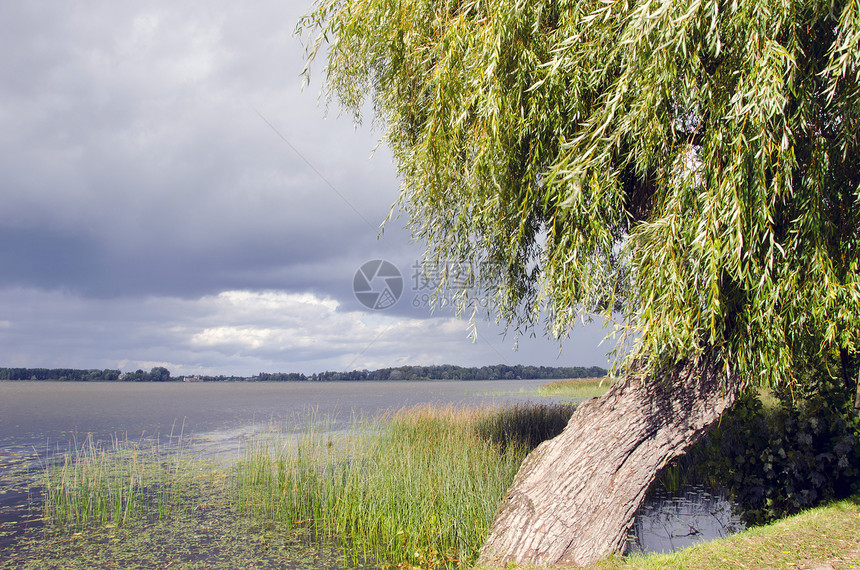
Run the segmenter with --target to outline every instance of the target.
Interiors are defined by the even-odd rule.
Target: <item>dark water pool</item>
[[[682,549],[697,543],[717,539],[742,530],[745,526],[727,493],[720,490],[709,490],[703,487],[694,485],[681,488],[677,493],[670,493],[659,487],[652,489],[638,513],[628,547],[631,552],[654,553],[667,553]]]

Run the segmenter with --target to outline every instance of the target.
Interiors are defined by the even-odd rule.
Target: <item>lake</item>
[[[204,456],[229,460],[242,441],[276,423],[285,430],[304,430],[310,417],[325,423],[326,429],[345,429],[356,416],[372,417],[382,413],[422,404],[469,406],[505,405],[528,402],[553,402],[559,399],[540,397],[537,389],[548,380],[508,381],[368,382],[294,383],[104,383],[0,382],[0,525],[0,556],[0,560],[13,551],[25,525],[13,526],[28,517],[29,506],[39,499],[20,487],[20,474],[36,472],[54,453],[64,451],[91,436],[98,440],[122,439],[168,442],[180,435]],[[641,548],[660,551],[687,541],[671,537],[659,543],[655,536],[689,518],[690,508],[660,497],[666,508],[655,507],[653,500],[643,508],[637,526]],[[728,532],[720,525],[708,531],[696,530],[695,540],[705,540]],[[680,523],[681,533],[689,533],[690,526]],[[713,511],[709,497],[702,503]],[[736,520],[729,516],[730,531]],[[672,509],[682,518],[672,519]]]
[[[96,440],[125,439],[167,440],[180,434],[206,454],[224,454],[236,449],[238,440],[263,430],[273,422],[281,424],[280,428],[302,430],[312,415],[331,428],[346,427],[355,416],[371,416],[421,404],[472,406],[512,404],[538,400],[548,402],[556,399],[539,397],[537,390],[547,380],[518,380],[513,381],[349,382],[300,382],[256,383],[252,382],[86,383],[56,382],[0,382],[0,469],[21,468],[86,438],[90,433]],[[9,499],[0,496],[0,514]]]
[[[345,424],[355,415],[373,416],[383,412],[426,403],[477,406],[551,400],[538,396],[537,391],[547,380],[519,380],[511,381],[368,382],[200,383],[189,382],[147,383],[0,382],[0,451],[7,460],[9,453],[32,452],[33,448],[43,451],[90,433],[101,440],[118,434],[130,438],[165,436],[183,430],[186,435],[210,437],[267,425],[272,421],[297,420],[301,425],[311,410],[320,418],[335,418],[336,423]]]

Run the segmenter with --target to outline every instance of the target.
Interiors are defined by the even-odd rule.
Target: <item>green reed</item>
[[[407,564],[425,567],[461,566],[474,561],[492,518],[529,448],[523,439],[493,432],[490,426],[500,410],[419,407],[398,412],[386,418],[356,422],[348,432],[339,434],[311,428],[291,441],[275,430],[246,444],[236,467],[234,501],[241,511],[296,526],[308,527],[324,537],[341,541],[354,561],[378,564]],[[543,406],[535,406],[537,418],[547,416]],[[569,417],[569,408],[559,413]]]
[[[540,387],[539,390],[540,395],[548,397],[560,397],[575,401],[579,401],[603,395],[609,388],[612,385],[613,379],[609,377],[604,377],[600,378],[586,378],[563,380],[551,382]]]
[[[156,441],[131,441],[127,439],[112,438],[110,442],[95,441],[90,434],[82,444],[75,443],[55,461],[46,462],[42,475],[44,513],[46,520],[55,525],[76,528],[92,524],[110,524],[121,526],[135,519],[164,519],[177,515],[187,508],[186,500],[193,488],[199,491],[202,481],[200,476],[202,463],[184,457],[184,444],[181,439],[165,448]]]
[[[481,437],[505,446],[512,442],[518,442],[531,449],[545,440],[555,437],[565,428],[576,408],[576,404],[557,404],[549,405],[519,404],[513,406],[501,408],[483,416],[476,423],[475,428]]]

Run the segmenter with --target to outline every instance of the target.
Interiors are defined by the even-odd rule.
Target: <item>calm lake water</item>
[[[295,422],[302,427],[311,411],[319,418],[335,418],[335,425],[348,423],[353,415],[373,415],[425,403],[477,406],[552,399],[538,397],[537,390],[547,380],[521,380],[517,381],[495,381],[275,383],[78,383],[56,382],[0,382],[0,457],[33,449],[45,450],[92,433],[98,440],[117,435],[131,439],[163,437],[183,431],[185,435],[217,437],[264,427],[273,422]]]
[[[276,423],[288,431],[305,429],[310,418],[325,424],[329,430],[345,429],[356,416],[372,416],[425,403],[470,406],[507,405],[531,401],[549,403],[558,399],[539,397],[538,389],[546,380],[511,381],[272,383],[102,383],[0,382],[0,522],[24,518],[34,497],[12,484],[20,473],[36,471],[53,454],[85,441],[88,436],[108,442],[112,438],[135,440],[142,439],[167,443],[180,434],[205,456],[229,457],[246,438]],[[724,496],[700,495],[691,499],[659,496],[651,498],[640,512],[636,528],[638,543],[633,548],[646,551],[662,551],[717,537],[739,529],[736,517],[731,516],[731,505]],[[0,535],[0,561],[13,550],[16,533]]]

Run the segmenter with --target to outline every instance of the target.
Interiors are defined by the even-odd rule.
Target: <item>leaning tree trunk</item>
[[[723,363],[716,358],[703,356],[695,360],[684,361],[659,377],[630,375],[616,383],[603,397],[581,404],[561,435],[540,445],[525,460],[495,519],[481,553],[479,563],[502,566],[510,563],[587,565],[613,552],[623,550],[636,513],[652,481],[672,459],[682,454],[711,428],[734,402],[738,395],[737,381],[724,373]]]

